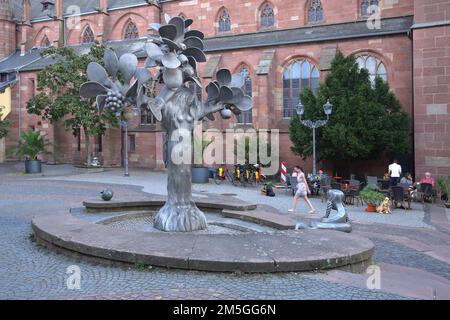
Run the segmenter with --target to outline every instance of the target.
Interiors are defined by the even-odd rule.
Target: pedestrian
[[[393,163],[389,165],[388,170],[390,178],[390,186],[396,186],[399,182],[401,176],[402,170],[401,166],[398,164],[396,159],[394,159]]]
[[[295,213],[297,204],[300,197],[303,197],[310,208],[309,214],[314,214],[315,210],[313,206],[308,198],[308,194],[311,194],[305,175],[302,169],[298,166],[297,165],[294,169],[293,174],[292,176],[297,178],[297,185],[296,189],[297,189],[293,199],[293,208],[287,211]]]

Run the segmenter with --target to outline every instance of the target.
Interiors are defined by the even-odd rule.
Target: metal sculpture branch
[[[178,130],[185,130],[192,135],[196,121],[206,120],[215,121],[214,113],[219,113],[223,119],[229,119],[233,114],[238,115],[244,111],[249,111],[253,106],[252,98],[243,93],[244,79],[240,74],[232,75],[228,69],[222,69],[217,72],[216,80],[206,86],[207,100],[202,102],[186,87],[186,83],[193,82],[200,86],[202,85],[197,72],[197,63],[206,62],[204,39],[203,33],[197,30],[188,30],[194,20],[166,16],[166,24],[162,25],[154,23],[149,26],[160,35],[150,35],[144,49],[147,55],[144,67],[138,67],[138,59],[133,53],[127,53],[118,58],[114,51],[110,49],[105,50],[104,67],[94,62],[88,66],[87,74],[90,81],[82,85],[80,91],[81,97],[96,98],[98,108],[101,113],[105,108],[118,115],[128,107],[147,108],[162,125],[167,137],[164,145],[168,172],[168,199],[165,205],[155,216],[154,227],[163,231],[182,232],[201,230],[207,227],[205,215],[198,209],[192,198],[191,163],[180,163],[171,159],[176,147],[180,144],[179,140],[173,141],[169,138]],[[154,89],[154,82],[161,84],[159,91],[155,98]],[[156,68],[156,78],[152,76],[151,68]],[[185,141],[191,143],[190,138]]]

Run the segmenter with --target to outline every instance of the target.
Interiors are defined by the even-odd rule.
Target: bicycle
[[[233,175],[231,175],[228,169],[224,166],[220,166],[220,167],[216,169],[216,171],[214,175],[214,182],[218,185],[223,184],[221,183],[227,180],[231,182],[234,186],[237,186],[238,182],[238,180],[236,177],[236,173],[233,173]]]

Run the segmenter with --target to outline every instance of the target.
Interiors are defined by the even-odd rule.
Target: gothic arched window
[[[87,26],[84,31],[83,33],[82,42],[83,44],[87,44],[92,43],[95,41],[95,37],[93,32],[90,26]]]
[[[268,3],[267,3],[262,7],[261,14],[261,29],[264,30],[272,29],[274,27],[275,23],[275,17],[273,7]]]
[[[247,67],[243,66],[240,71],[240,73],[244,79],[244,85],[242,89],[245,95],[252,96],[252,80],[249,71]],[[240,124],[252,124],[253,121],[252,110],[247,111],[241,113],[241,114],[237,116],[237,122]]]
[[[323,20],[323,8],[320,0],[311,0],[309,9],[308,10],[308,22],[318,22]]]
[[[125,29],[124,35],[124,39],[127,40],[131,39],[135,39],[139,38],[139,33],[138,29],[136,25],[133,21],[129,21]]]
[[[225,9],[224,8],[219,16],[219,19],[218,24],[219,22],[219,27],[218,31],[221,32],[227,32],[231,31],[231,21],[230,16],[227,10]]]
[[[45,35],[42,40],[41,43],[41,45],[39,45],[43,48],[46,48],[51,46],[51,43],[47,36]]]
[[[374,86],[376,77],[379,77],[385,81],[387,81],[387,73],[386,68],[383,62],[379,59],[369,54],[362,54],[364,55],[360,55],[357,59],[357,62],[360,68],[364,68],[368,70],[371,83],[373,84]]]
[[[283,74],[283,117],[288,118],[292,117],[294,113],[295,107],[298,104],[301,94],[303,94],[306,88],[310,88],[315,93],[317,92],[320,80],[319,72],[316,66],[304,58],[293,62],[286,67]]]
[[[379,5],[379,1],[377,0],[362,0],[361,3],[361,16],[366,17],[371,15],[377,12],[376,8],[373,6],[377,6]]]

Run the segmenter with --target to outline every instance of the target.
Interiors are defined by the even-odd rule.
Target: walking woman
[[[293,208],[287,211],[295,213],[297,204],[300,197],[303,197],[310,208],[309,214],[314,214],[315,210],[313,206],[308,198],[308,194],[312,194],[307,183],[305,175],[302,169],[298,166],[297,165],[294,169],[292,176],[297,178],[297,188],[293,201]]]

